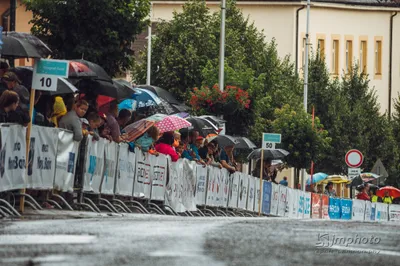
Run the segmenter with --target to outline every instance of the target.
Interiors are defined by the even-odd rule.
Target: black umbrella
[[[277,159],[281,159],[289,155],[289,152],[285,150],[281,149],[269,150],[264,149],[264,158]],[[261,158],[261,153],[263,149],[260,148],[253,151],[248,155],[248,159],[257,159]]]
[[[22,58],[45,58],[52,53],[51,52],[50,48],[37,37],[27,33],[13,32],[5,32],[2,38],[3,44],[1,53],[3,57]]]
[[[192,128],[191,129],[195,131],[198,131],[201,136],[206,137],[210,134],[216,134],[218,130],[218,128],[213,124],[207,120],[199,117],[191,117],[186,120],[188,121],[192,124]]]
[[[257,147],[252,141],[245,137],[237,137],[238,144],[236,144],[235,148],[238,149],[253,149],[257,148]]]
[[[86,60],[80,59],[76,60],[71,60],[72,62],[76,62],[88,67],[88,68],[91,72],[95,73],[96,77],[94,77],[94,79],[108,82],[112,84],[113,82],[113,80],[111,78],[103,68],[97,64],[94,63]],[[84,73],[88,71],[83,71]]]
[[[214,124],[218,126],[223,126],[223,124],[227,121],[225,120],[224,120],[215,116],[207,115],[203,115],[205,116],[200,116],[200,118],[203,118],[208,120]]]
[[[167,101],[168,103],[173,104],[179,105],[181,104],[170,92],[166,90],[156,86],[146,85],[137,85],[136,87],[144,89],[151,91],[157,95],[159,97]]]
[[[228,135],[218,135],[218,136],[210,138],[211,141],[217,141],[218,145],[221,147],[234,146],[238,144],[239,143],[236,138]]]
[[[118,83],[104,81],[100,80],[90,79],[83,79],[79,81],[77,86],[80,91],[86,94],[95,95],[102,95],[111,97],[119,100],[128,98],[132,98],[134,92],[133,90],[121,85]]]

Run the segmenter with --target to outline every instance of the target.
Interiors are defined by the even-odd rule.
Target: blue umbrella
[[[132,98],[137,101],[137,106],[138,110],[140,108],[156,106],[160,104],[161,104],[161,99],[156,95],[153,92],[146,90],[138,88],[134,88],[135,92]]]
[[[322,181],[326,179],[328,176],[327,174],[323,173],[320,172],[320,173],[313,174],[313,179],[312,183],[314,184]],[[309,185],[310,185],[311,178],[312,177],[308,178],[306,184]]]
[[[119,111],[123,109],[127,109],[132,111],[136,111],[137,107],[137,101],[133,99],[127,99],[123,100],[120,104],[119,102],[118,107]]]

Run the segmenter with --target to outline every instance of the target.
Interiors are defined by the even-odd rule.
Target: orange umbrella
[[[127,136],[126,140],[129,142],[131,142],[135,140],[140,136],[144,134],[147,130],[155,124],[155,122],[153,121],[149,121],[145,119],[143,119],[127,126],[123,129],[128,136]]]
[[[393,197],[394,198],[400,197],[400,190],[397,188],[390,186],[380,188],[377,192],[376,195],[380,197],[384,197],[386,191],[389,192],[389,196]]]

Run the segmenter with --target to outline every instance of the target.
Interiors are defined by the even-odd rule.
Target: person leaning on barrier
[[[172,146],[174,142],[174,138],[173,133],[169,132],[165,132],[161,138],[160,138],[155,146],[156,151],[160,153],[165,155],[169,155],[171,158],[172,162],[174,162],[178,161],[179,157],[178,153],[176,152]]]
[[[74,138],[73,136],[74,141],[81,141],[83,138],[82,125],[80,119],[82,117],[85,115],[88,109],[88,103],[84,100],[78,100],[78,101],[72,109],[72,110],[68,112],[65,116],[62,117],[59,123],[59,127],[62,128],[73,131],[73,132]]]
[[[17,93],[12,91],[4,91],[0,97],[0,123],[17,123],[21,124],[20,121],[15,120],[16,116],[11,114],[13,114],[17,108],[19,103],[19,97]]]
[[[271,159],[265,159],[263,165],[263,169],[262,176],[263,180],[270,181],[271,181],[270,173],[271,163]],[[256,164],[256,166],[252,173],[253,176],[258,177],[260,176],[261,160],[262,159],[259,159]]]
[[[359,192],[356,197],[357,199],[362,200],[369,201],[370,199],[370,198],[367,192],[368,190],[368,186],[364,184],[363,184],[359,186],[358,185],[357,189]]]
[[[333,182],[328,182],[328,183],[325,187],[325,189],[324,194],[329,196],[332,197],[336,197],[337,195],[336,196],[336,192],[333,188]]]
[[[393,202],[393,197],[391,196],[390,195],[388,191],[385,191],[384,193],[384,197],[382,198],[382,202],[388,204],[392,204]]]
[[[232,160],[233,156],[232,157],[233,153],[234,146],[232,145],[231,145],[224,147],[221,151],[220,157],[220,161],[223,168],[225,168],[231,173],[233,173],[237,171],[237,168],[232,164],[236,163]]]

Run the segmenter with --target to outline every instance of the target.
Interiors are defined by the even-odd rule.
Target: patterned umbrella
[[[187,128],[191,126],[191,123],[177,116],[171,115],[173,116],[169,116],[165,117],[162,121],[156,123],[156,125],[160,130],[161,133],[173,131],[178,130],[183,128]]]
[[[160,114],[158,113],[156,114],[155,114],[146,118],[145,119],[145,120],[150,121],[152,121],[156,123],[161,121],[168,116],[164,114]]]
[[[143,119],[127,126],[123,129],[128,136],[126,139],[128,142],[131,142],[135,140],[140,136],[144,134],[147,130],[155,124],[155,122]]]

